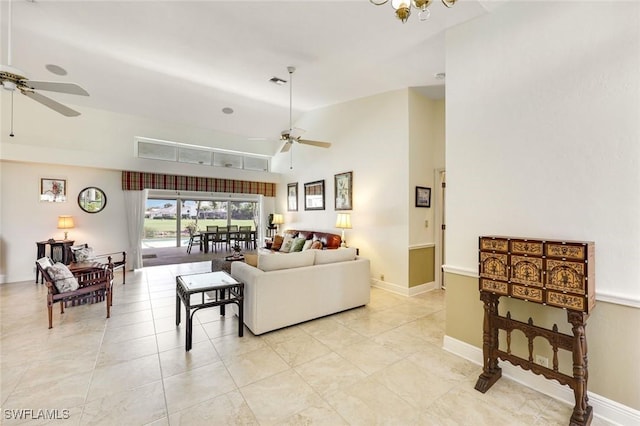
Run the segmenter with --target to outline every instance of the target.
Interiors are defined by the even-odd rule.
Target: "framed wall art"
[[[294,183],[289,183],[287,186],[287,211],[298,211],[298,182]]]
[[[347,172],[334,175],[335,210],[352,210],[353,208],[352,196],[353,176],[353,172]]]
[[[67,188],[66,179],[42,178],[41,177],[40,182],[39,197],[40,201],[47,202],[66,202],[66,196]]]
[[[324,188],[325,180],[320,180],[318,181],[310,182],[304,184],[304,188],[305,210],[325,210],[325,203]]]
[[[425,187],[416,186],[415,195],[415,207],[423,207],[430,208],[431,188]]]

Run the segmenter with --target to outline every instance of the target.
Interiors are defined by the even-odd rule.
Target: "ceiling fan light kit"
[[[391,5],[395,12],[397,18],[405,24],[411,14],[413,7],[419,11],[418,16],[420,21],[424,21],[428,19],[430,15],[430,12],[428,8],[432,2],[432,0],[391,0]],[[444,5],[448,8],[452,7],[459,0],[441,0]],[[372,4],[379,6],[387,3],[390,0],[369,0]]]

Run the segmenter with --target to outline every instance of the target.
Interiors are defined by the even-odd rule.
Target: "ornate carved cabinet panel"
[[[576,404],[570,421],[570,425],[589,425],[592,418],[592,408],[588,405],[587,390],[587,350],[585,330],[587,317],[595,306],[595,246],[593,242],[543,240],[497,236],[480,236],[479,241],[479,288],[485,311],[483,339],[484,368],[474,388],[485,393],[501,376],[498,358],[569,386],[574,390]],[[566,309],[568,321],[572,326],[573,336],[559,333],[556,325],[550,330],[535,326],[531,318],[525,323],[512,319],[509,312],[504,318],[497,313],[500,296],[508,296],[539,304]],[[548,340],[555,352],[552,369],[533,363],[533,345],[535,337],[542,337]],[[510,343],[512,330],[521,330],[529,341],[529,359],[518,357],[511,353]],[[573,353],[573,376],[562,374],[558,368],[557,352],[559,348]],[[498,347],[498,330],[506,330],[508,347],[505,352]]]
[[[589,313],[595,305],[595,281],[594,242],[572,242],[533,240],[528,239],[492,236],[482,236],[480,240],[479,264],[480,280],[480,291],[488,291],[538,303]],[[496,283],[486,284],[486,279],[505,283],[508,294],[504,292],[505,286]]]

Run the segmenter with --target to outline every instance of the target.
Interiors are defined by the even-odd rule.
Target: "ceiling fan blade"
[[[331,143],[318,141],[299,139],[297,141],[302,144],[312,145],[313,146],[325,148],[329,148],[331,145]]]
[[[42,90],[76,95],[89,96],[89,93],[84,89],[78,85],[74,83],[55,82],[39,81],[25,80],[20,82],[27,87],[38,90]]]
[[[289,141],[283,145],[283,146],[280,151],[281,153],[288,152],[290,150],[292,143]]]
[[[52,99],[38,93],[24,90],[20,91],[26,96],[44,105],[65,116],[70,117],[79,116],[80,112],[74,110]]]

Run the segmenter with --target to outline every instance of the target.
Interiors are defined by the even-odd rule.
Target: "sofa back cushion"
[[[341,248],[334,250],[316,250],[315,263],[316,265],[332,263],[356,260],[356,248]]]
[[[316,253],[311,250],[306,250],[308,251],[291,253],[286,255],[268,254],[259,254],[258,257],[257,268],[265,272],[286,269],[296,268],[308,266],[312,266],[314,263]]]

